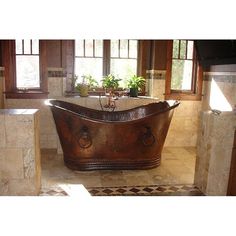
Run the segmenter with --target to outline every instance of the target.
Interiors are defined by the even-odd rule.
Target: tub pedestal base
[[[154,168],[159,166],[160,164],[161,157],[159,156],[154,159],[144,160],[132,160],[134,161],[126,160],[128,161],[120,160],[113,160],[115,161],[109,160],[87,160],[85,161],[77,159],[76,161],[67,156],[64,156],[64,162],[67,167],[73,170],[85,171],[90,170],[131,170],[138,169],[136,170],[149,169]]]

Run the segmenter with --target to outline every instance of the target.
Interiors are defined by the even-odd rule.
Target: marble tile
[[[82,171],[73,171],[64,166],[62,155],[57,154],[51,150],[52,151],[43,151],[41,154],[42,162],[41,160],[42,168],[42,188],[58,187],[63,184],[68,184],[83,185],[87,187],[98,187],[125,186],[150,185],[155,184],[159,185],[164,184],[178,184],[185,183],[192,184],[194,175],[196,154],[196,149],[192,148],[174,148],[168,147],[163,150],[161,165],[156,168],[145,170],[104,170]]]

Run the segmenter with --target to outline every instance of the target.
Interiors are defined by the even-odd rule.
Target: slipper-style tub
[[[174,110],[180,103],[176,101],[165,101],[146,105],[123,111],[112,111],[114,112],[96,110],[59,100],[49,100],[49,104],[53,115],[63,152],[65,165],[69,168],[75,170],[116,169],[147,169],[156,167],[160,165],[161,158],[161,154],[170,123],[173,115]]]

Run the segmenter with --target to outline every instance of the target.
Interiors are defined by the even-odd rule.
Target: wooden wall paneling
[[[2,57],[2,40],[0,40],[0,67],[3,66]]]
[[[110,72],[110,40],[104,40],[103,47],[103,76],[105,76],[109,74]]]
[[[66,73],[67,79],[66,86],[66,90],[69,91],[71,91],[71,84],[69,80],[68,79],[71,79],[74,75],[74,58],[75,54],[74,50],[75,46],[75,40],[62,40],[61,45],[62,57],[61,55],[62,66]]]
[[[167,50],[167,40],[154,40],[153,42],[153,46],[152,63],[152,69],[157,70],[166,70]]]
[[[5,90],[8,92],[14,92],[16,85],[16,73],[14,65],[15,65],[15,57],[10,56],[13,55],[15,51],[15,45],[14,40],[3,40],[2,43],[2,63],[5,69],[4,73],[5,77]]]
[[[60,68],[62,67],[62,55],[61,49],[62,51],[61,44],[61,40],[46,40],[46,44],[47,58],[47,67],[51,67]]]
[[[232,152],[232,156],[230,170],[228,185],[228,189],[227,194],[229,196],[236,196],[236,131],[235,129],[234,138],[234,143]]]
[[[151,49],[152,45],[151,40],[139,40],[138,49],[138,68],[137,75],[142,76],[145,78],[146,76],[146,70],[148,70],[152,69],[151,66],[152,62],[151,57]]]
[[[45,40],[41,40],[39,41],[40,57],[40,77],[41,89],[42,91],[47,93],[48,91],[48,73],[47,69],[48,65],[47,50],[47,41]]]

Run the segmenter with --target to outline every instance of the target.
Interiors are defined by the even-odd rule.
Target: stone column
[[[41,170],[40,157],[39,134],[39,113],[37,109],[2,109],[0,112],[0,195],[10,196],[11,195],[15,196],[22,195],[38,195],[41,187]]]
[[[147,79],[146,86],[146,92],[148,96],[153,97],[159,98],[160,100],[164,100],[165,86],[165,77],[166,71],[164,70],[150,70],[146,72],[148,73],[147,74],[146,79]]]
[[[207,195],[214,196],[225,196],[227,193],[228,182],[230,169],[230,165],[232,156],[232,152],[234,137],[234,133],[236,126],[236,114],[233,112],[223,112],[219,115],[214,114],[210,110],[205,112],[201,112],[200,121],[200,127],[198,137],[197,151],[197,155],[195,173],[195,177],[194,181],[196,186],[199,187],[202,192]]]

